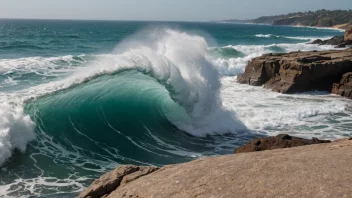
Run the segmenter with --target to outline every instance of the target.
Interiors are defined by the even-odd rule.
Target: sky
[[[252,19],[257,17],[295,12],[323,9],[352,9],[352,0],[0,0],[0,18],[19,18],[42,19],[75,19],[118,20],[147,20],[170,21],[202,21],[232,19]]]

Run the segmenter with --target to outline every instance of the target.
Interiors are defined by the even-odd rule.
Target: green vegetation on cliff
[[[305,26],[328,27],[332,27],[338,25],[344,25],[340,28],[345,28],[348,26],[342,24],[352,24],[352,10],[327,10],[323,9],[323,10],[304,12],[291,13],[282,15],[270,16],[266,16],[260,17],[256,19],[250,20],[225,20],[228,22],[238,22],[259,23],[263,24],[282,25],[300,25]]]

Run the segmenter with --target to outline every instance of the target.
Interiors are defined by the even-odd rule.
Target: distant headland
[[[352,10],[328,10],[322,9],[322,10],[303,12],[299,12],[279,15],[271,16],[263,16],[255,19],[247,20],[238,20],[234,19],[226,20],[222,20],[221,22],[245,23],[263,24],[280,25],[302,26],[315,27],[326,27],[342,29],[346,29],[352,22]]]

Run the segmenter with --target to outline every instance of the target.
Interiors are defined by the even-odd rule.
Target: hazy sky
[[[201,21],[227,19],[251,19],[259,16],[281,14],[290,12],[303,11],[322,9],[352,9],[352,0],[216,0],[121,0],[0,0],[0,18],[34,18],[57,19],[98,19],[121,20],[167,20],[190,21]]]

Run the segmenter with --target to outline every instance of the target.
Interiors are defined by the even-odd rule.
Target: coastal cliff
[[[190,162],[162,167],[122,166],[104,175],[79,195],[78,198],[88,198],[104,197],[109,198],[132,197],[136,198],[149,197],[161,198],[168,197],[180,198],[195,197],[241,197],[245,198],[262,197],[315,197],[319,198],[338,197],[349,197],[352,193],[350,186],[352,178],[352,140],[344,139],[330,143],[309,145],[293,148],[272,150],[214,157],[206,157]]]
[[[263,16],[255,19],[249,20],[226,20],[223,22],[251,23],[260,24],[283,25],[299,26],[322,27],[329,27],[333,28],[346,29],[352,22],[352,10],[328,10],[322,9],[322,10],[303,12],[298,12],[286,14],[270,16]]]

